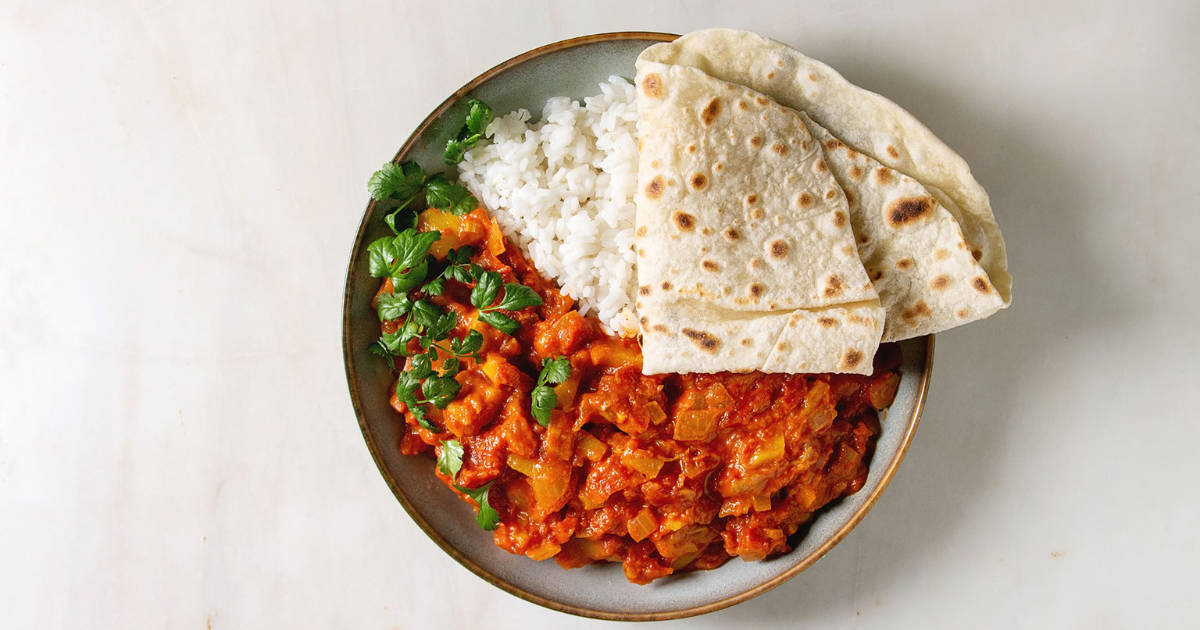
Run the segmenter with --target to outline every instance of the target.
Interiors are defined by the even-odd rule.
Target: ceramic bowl
[[[792,552],[757,563],[732,559],[717,570],[683,573],[641,587],[627,582],[618,564],[597,565],[566,571],[551,560],[539,562],[505,552],[493,544],[491,534],[477,527],[472,507],[460,500],[434,476],[432,457],[401,455],[398,450],[402,421],[388,403],[388,387],[394,376],[367,348],[379,336],[379,322],[369,303],[379,284],[367,271],[366,245],[386,232],[378,206],[372,202],[367,207],[351,250],[344,297],[343,330],[344,359],[351,398],[365,441],[386,483],[417,524],[454,559],[491,584],[540,605],[577,615],[618,620],[658,620],[701,614],[736,604],[769,590],[806,569],[844,537],[864,517],[891,479],[913,436],[927,390],[933,355],[933,337],[904,341],[899,393],[886,415],[864,488],[825,509],[795,541]],[[580,98],[598,92],[597,84],[614,74],[632,79],[636,55],[652,43],[674,39],[674,35],[644,32],[605,33],[562,41],[524,53],[481,74],[450,96],[423,121],[398,151],[395,161],[416,160],[424,165],[440,165],[441,149],[460,123],[462,104],[469,95],[483,99],[499,114],[523,107],[537,115],[546,99],[559,94]]]

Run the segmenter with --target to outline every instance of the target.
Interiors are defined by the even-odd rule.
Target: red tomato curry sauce
[[[430,251],[440,259],[451,249],[470,244],[478,251],[471,262],[535,289],[545,303],[510,314],[522,325],[513,337],[480,322],[469,298],[470,287],[451,282],[434,303],[460,316],[452,337],[463,337],[471,327],[485,336],[480,363],[466,358],[456,378],[462,387],[458,398],[443,410],[431,409],[430,418],[445,429],[439,435],[423,429],[393,393],[392,406],[406,418],[406,432],[399,445],[402,454],[437,453],[444,439],[458,439],[464,447],[463,466],[453,481],[438,471],[446,484],[475,488],[493,481],[488,501],[500,516],[493,540],[503,549],[538,560],[553,558],[566,569],[601,561],[621,562],[627,579],[641,585],[682,570],[715,568],[735,556],[754,561],[790,550],[788,539],[822,507],[863,487],[879,426],[877,411],[891,404],[898,386],[900,353],[896,344],[884,344],[876,355],[873,375],[707,374],[643,375],[639,342],[606,334],[597,319],[579,314],[572,300],[546,279],[501,234],[495,223],[482,208],[460,217],[432,209],[420,214],[419,230],[439,229],[443,236]],[[530,413],[530,395],[543,358],[568,356],[571,378],[555,388],[559,402],[545,428]],[[394,332],[397,322],[383,322],[383,332]],[[385,281],[379,293],[391,292],[391,281]]]

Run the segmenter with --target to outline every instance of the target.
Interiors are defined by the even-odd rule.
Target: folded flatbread
[[[691,33],[671,42],[651,46],[640,55],[637,65],[666,64],[694,67],[716,78],[752,88],[811,117],[812,131],[838,150],[827,149],[829,165],[851,198],[851,215],[855,230],[869,241],[860,245],[860,253],[875,278],[875,285],[888,314],[884,342],[940,331],[988,316],[1011,302],[1011,281],[1002,237],[985,191],[972,176],[966,163],[912,115],[882,96],[853,85],[828,66],[778,42],[745,31],[714,29]]]
[[[883,325],[883,310],[858,254],[845,197],[802,115],[748,88],[719,80],[694,68],[639,61],[637,80],[639,115],[639,188],[637,200],[638,300],[645,373],[738,371],[870,373]]]

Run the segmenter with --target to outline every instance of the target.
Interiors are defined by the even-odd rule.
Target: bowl
[[[793,551],[764,561],[749,562],[733,559],[715,570],[684,573],[641,586],[627,582],[618,564],[595,565],[567,571],[551,560],[539,562],[505,552],[493,544],[491,534],[476,526],[473,509],[435,478],[432,457],[400,455],[398,447],[403,422],[388,402],[388,388],[394,376],[368,348],[379,335],[379,319],[369,304],[380,282],[367,273],[366,245],[387,232],[377,203],[369,202],[354,241],[347,272],[343,311],[343,348],[346,373],[353,406],[368,449],[396,498],[422,530],[455,560],[486,581],[517,596],[549,608],[582,616],[623,621],[671,619],[706,613],[747,600],[778,585],[809,567],[848,534],[872,507],[896,471],[913,436],[928,387],[933,355],[933,336],[904,341],[900,385],[895,401],[885,415],[864,488],[827,507],[793,539]],[[478,97],[491,105],[498,115],[522,107],[536,114],[547,98],[560,94],[580,98],[598,92],[597,84],[614,74],[633,79],[635,57],[650,44],[675,39],[675,34],[619,31],[564,40],[523,53],[484,72],[451,95],[420,124],[397,153],[395,161],[415,160],[426,166],[441,164],[441,150],[461,122],[460,106],[469,97]]]

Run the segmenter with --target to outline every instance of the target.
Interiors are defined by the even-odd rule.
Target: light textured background
[[[1200,195],[1200,4],[1178,3],[778,2],[550,2],[538,5],[444,2],[3,2],[0,6],[0,625],[5,628],[548,628],[601,626],[539,608],[494,589],[454,563],[417,529],[387,490],[364,447],[346,393],[339,346],[342,275],[370,174],[445,95],[491,65],[537,45],[585,33],[631,29],[678,31],[718,25],[749,28],[791,43],[907,107],[965,156],[989,191],[1008,240],[1016,305],[993,319],[939,336],[932,394],[913,447],[888,492],[859,529],[814,568],[765,596],[722,612],[663,627],[1196,627],[1200,604],[1195,592],[1200,549],[1197,297]]]

